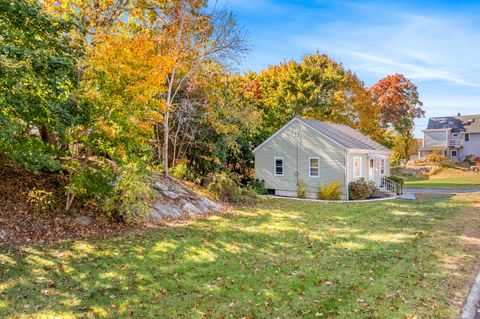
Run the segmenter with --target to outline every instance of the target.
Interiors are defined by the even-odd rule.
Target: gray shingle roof
[[[353,149],[360,149],[380,151],[390,151],[380,144],[374,141],[370,138],[364,135],[348,126],[344,125],[325,122],[314,120],[299,118],[299,120],[312,127],[327,136],[334,140],[346,148]]]
[[[427,129],[438,129],[451,128],[452,132],[459,133],[457,132],[474,133],[480,133],[480,114],[475,115],[465,115],[461,116],[441,117],[434,117],[430,118],[428,124]]]

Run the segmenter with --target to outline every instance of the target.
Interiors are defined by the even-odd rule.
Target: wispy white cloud
[[[445,69],[441,69],[436,66],[431,64],[427,65],[421,65],[413,63],[401,62],[401,61],[365,53],[346,50],[333,50],[345,55],[355,57],[361,59],[364,63],[361,67],[362,70],[381,75],[391,74],[393,70],[399,70],[394,72],[396,72],[408,74],[410,78],[422,80],[441,80],[457,84],[480,88],[480,83],[473,82]]]
[[[415,0],[388,1],[374,0],[338,0],[333,1],[319,0],[300,1],[284,0],[219,0],[220,3],[236,12],[249,30],[254,46],[251,55],[243,62],[243,69],[260,70],[270,64],[275,64],[316,51],[325,52],[358,74],[368,86],[389,74],[402,73],[417,84],[427,117],[460,113],[480,113],[480,3],[459,4],[443,1],[427,2]],[[426,119],[417,121],[420,130],[426,123]]]
[[[309,31],[291,35],[291,40],[299,50],[311,52],[317,50],[327,53],[342,62],[370,84],[389,74],[402,73],[415,82],[418,86],[427,117],[456,114],[458,112],[465,114],[480,113],[480,21],[479,16],[469,12],[440,12],[432,10],[423,10],[419,12],[398,6],[376,6],[368,2],[361,3],[343,3],[347,7],[354,12],[351,19],[335,19],[327,22],[319,20]],[[426,119],[417,120],[417,136],[426,125]]]
[[[321,23],[309,32],[295,37],[294,40],[299,47],[312,50],[319,49],[342,57],[357,70],[376,74],[380,76],[395,72],[405,73],[409,78],[421,80],[440,80],[449,82],[453,84],[470,86],[480,88],[480,62],[478,64],[480,48],[480,30],[470,17],[452,15],[448,16],[441,15],[431,16],[399,12],[397,7],[375,12],[377,17],[383,17],[376,22],[374,18],[367,20],[325,23]],[[361,6],[359,10],[366,7]]]

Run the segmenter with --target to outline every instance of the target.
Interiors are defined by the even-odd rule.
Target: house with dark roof
[[[441,150],[447,156],[451,157],[454,161],[459,162],[463,161],[467,156],[471,155],[480,156],[480,114],[475,115],[464,115],[441,117],[434,117],[430,118],[426,129],[422,131],[424,135],[423,144],[419,149],[419,157],[423,159],[426,155],[434,150]]]
[[[361,177],[374,181],[379,187],[384,185],[385,179],[390,173],[390,163],[389,159],[391,151],[373,140],[348,126],[300,118],[294,118],[265,141],[254,150],[255,160],[255,175],[256,179],[265,181],[265,186],[270,194],[281,196],[297,196],[297,186],[301,180],[307,185],[308,197],[316,198],[319,188],[325,186],[334,181],[340,181],[343,185],[343,199],[348,199],[348,183]]]

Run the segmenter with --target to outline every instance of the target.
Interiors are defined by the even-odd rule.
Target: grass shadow
[[[449,244],[462,232],[450,233],[444,224],[459,214],[468,202],[443,196],[425,197],[416,202],[397,201],[370,203],[304,203],[274,199],[262,200],[258,206],[241,208],[234,214],[200,219],[191,224],[102,240],[78,241],[43,247],[33,246],[2,251],[0,261],[0,317],[22,316],[45,317],[54,316],[124,318],[149,317],[176,318],[212,318],[237,317],[270,318],[277,317],[300,318],[321,316],[358,318],[379,317],[401,317],[414,313],[420,316],[432,313],[431,305],[438,305],[437,318],[452,316],[450,310],[444,310],[449,296],[439,294],[445,281],[447,269],[440,262],[446,253],[455,257],[459,252]]]

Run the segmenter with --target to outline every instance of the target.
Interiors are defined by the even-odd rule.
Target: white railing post
[[[380,188],[382,188],[386,190],[387,191],[392,192],[395,194],[399,194],[401,191],[400,184],[391,180],[386,176],[382,176],[378,185],[377,186],[381,192]]]

